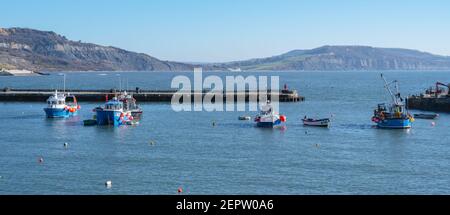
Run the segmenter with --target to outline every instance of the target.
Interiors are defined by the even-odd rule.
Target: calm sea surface
[[[286,83],[306,97],[306,101],[299,103],[280,103],[280,112],[288,117],[285,129],[257,129],[251,121],[237,121],[238,116],[246,114],[254,116],[257,112],[173,112],[169,103],[140,103],[144,110],[144,117],[138,126],[125,126],[117,128],[101,127],[84,127],[81,120],[93,117],[92,109],[102,103],[81,103],[82,109],[78,117],[59,120],[46,120],[43,108],[46,103],[0,103],[0,194],[175,194],[179,186],[188,194],[450,194],[450,115],[443,113],[434,121],[417,119],[411,130],[382,130],[374,128],[370,118],[376,105],[388,99],[378,72],[260,72],[230,73],[234,75],[280,75],[280,85]],[[119,79],[122,79],[122,88],[169,89],[172,78],[177,75],[193,76],[189,73],[156,73],[148,72],[108,73],[71,73],[67,75],[67,88],[105,89],[119,88]],[[450,82],[450,72],[384,72],[389,80],[399,79],[401,94],[406,95],[419,93],[437,81]],[[51,75],[36,77],[0,77],[0,87],[27,88],[49,88],[62,87],[62,76]],[[305,115],[316,117],[327,117],[334,113],[333,126],[328,129],[304,127],[299,120]],[[108,180],[112,180],[112,188],[107,190],[103,184]],[[226,73],[204,73],[204,75],[218,75],[223,77]],[[38,157],[44,157],[44,163],[38,163]],[[70,144],[66,150],[62,144],[66,142]],[[212,126],[214,120],[218,125]]]

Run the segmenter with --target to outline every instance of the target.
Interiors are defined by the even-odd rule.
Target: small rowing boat
[[[440,115],[435,113],[433,114],[426,114],[422,113],[420,114],[414,114],[414,118],[425,119],[434,119],[438,117]]]
[[[249,116],[239,116],[239,118],[238,119],[243,121],[245,120],[249,121],[247,120],[251,120],[251,117]]]
[[[317,119],[307,118],[306,115],[304,119],[302,119],[304,125],[307,126],[312,126],[325,127],[329,127],[331,123],[331,120],[329,118]]]

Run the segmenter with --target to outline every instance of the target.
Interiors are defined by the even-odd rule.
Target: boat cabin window
[[[106,107],[106,109],[122,109],[122,105],[120,104],[107,104]]]

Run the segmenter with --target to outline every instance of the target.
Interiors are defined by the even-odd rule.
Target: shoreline
[[[422,72],[426,73],[427,72],[450,72],[450,68],[449,70],[245,70],[239,71],[217,70],[203,70],[203,72],[210,73],[225,73],[234,74],[257,73],[310,73],[352,73],[354,72],[359,73],[363,73],[398,72],[405,72],[409,73]],[[131,70],[127,70],[105,71],[101,70],[97,71],[74,71],[70,70],[60,71],[47,71],[30,71],[30,74],[22,75],[18,74],[6,75],[1,75],[1,73],[5,71],[0,71],[0,75],[0,76],[18,76],[16,77],[25,76],[31,76],[54,75],[60,73],[95,73],[106,73],[104,74],[112,73],[110,74],[119,73],[174,73],[172,74],[181,73],[193,73],[193,71],[183,70],[185,71],[156,71],[136,70],[138,71]],[[23,71],[29,71],[28,69]]]

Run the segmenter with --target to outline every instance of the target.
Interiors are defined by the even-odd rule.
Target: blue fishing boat
[[[68,94],[58,93],[56,90],[55,93],[47,99],[47,106],[44,110],[48,118],[66,118],[71,116],[75,116],[80,108],[78,104],[75,96]],[[66,99],[68,98],[72,98],[72,102],[67,102]]]
[[[414,118],[409,114],[405,104],[398,90],[398,83],[396,80],[390,83],[388,83],[381,73],[381,76],[385,83],[385,87],[392,99],[392,104],[378,104],[378,108],[374,110],[374,115],[371,120],[376,123],[378,128],[395,129],[404,129],[411,128]],[[396,92],[395,95],[390,88],[391,84],[395,84]]]
[[[260,113],[256,116],[254,121],[256,122],[257,127],[265,127],[272,128],[279,125],[283,122],[286,122],[286,118],[284,115],[280,115],[275,113],[272,106],[271,105],[269,100],[265,105],[261,106],[260,111]]]
[[[130,111],[124,111],[123,102],[117,99],[117,97],[114,97],[114,98],[110,100],[105,103],[104,107],[98,107],[94,109],[94,112],[96,112],[96,117],[97,125],[109,125],[118,126],[132,123],[133,118]]]

